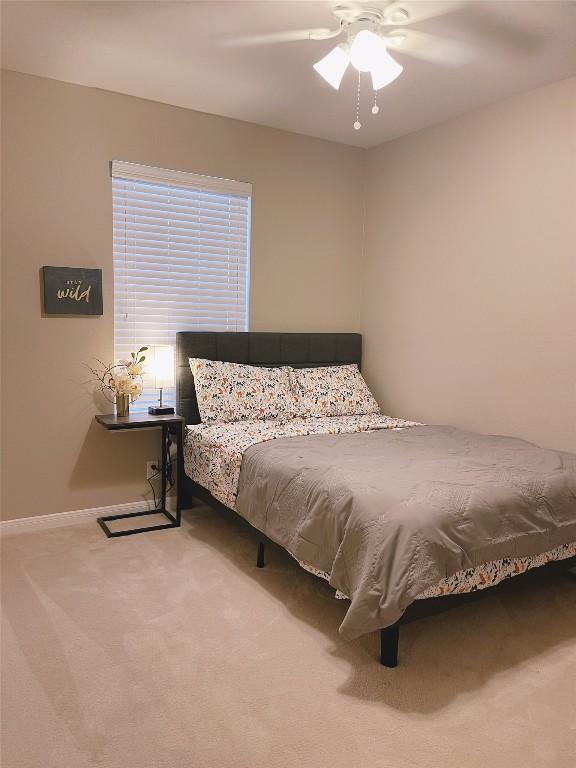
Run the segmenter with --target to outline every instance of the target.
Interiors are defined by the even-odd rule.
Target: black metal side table
[[[161,468],[161,507],[157,509],[123,514],[104,516],[97,519],[107,537],[114,537],[125,536],[150,531],[179,527],[181,523],[181,492],[184,462],[183,455],[183,434],[184,418],[175,414],[157,416],[143,413],[119,417],[115,415],[96,415],[96,421],[109,431],[161,428],[161,449],[162,453]],[[167,478],[167,472],[170,460],[169,453],[169,441],[175,435],[177,448],[176,461],[177,472],[176,485],[176,510],[174,515],[167,511],[166,506]],[[116,531],[111,531],[106,523],[113,521],[151,515],[162,514],[167,518],[169,522],[132,529]]]

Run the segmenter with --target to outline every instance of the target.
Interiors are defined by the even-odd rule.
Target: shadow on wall
[[[98,487],[141,486],[142,492],[146,491],[145,472],[146,461],[156,459],[159,452],[159,430],[140,430],[114,433],[106,430],[92,420],[86,434],[70,477],[69,488],[75,490],[93,489]]]
[[[337,633],[349,603],[334,599],[334,591],[327,583],[303,570],[284,549],[272,544],[267,546],[266,568],[255,567],[258,533],[233,512],[216,513],[201,505],[185,513],[192,524],[189,536],[210,546],[216,556],[225,557],[236,569],[255,581],[281,603],[290,614],[325,635],[333,645],[330,654],[349,663],[349,678],[338,688],[342,694],[363,700],[387,705],[403,712],[430,714],[449,705],[460,696],[471,693],[489,683],[491,678],[511,671],[514,667],[535,661],[539,655],[576,639],[576,579],[574,573],[556,574],[543,572],[541,578],[528,584],[509,582],[496,594],[469,605],[400,627],[400,666],[392,670],[379,666],[379,633],[371,633],[353,641],[343,641]]]

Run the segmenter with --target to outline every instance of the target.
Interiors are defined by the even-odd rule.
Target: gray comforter
[[[576,455],[545,449],[515,438],[481,435],[446,426],[424,426],[398,431],[388,430],[332,436],[322,435],[277,439],[250,447],[243,457],[236,508],[240,514],[299,559],[331,575],[330,584],[352,598],[339,632],[348,639],[394,623],[420,592],[460,570],[501,558],[533,556],[576,540]]]

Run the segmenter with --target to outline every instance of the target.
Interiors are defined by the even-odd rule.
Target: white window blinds
[[[251,184],[115,161],[112,165],[115,333],[115,359],[123,359],[139,347],[160,344],[175,345],[175,332],[189,330],[240,331],[248,329]],[[156,402],[158,392],[145,385],[144,395],[132,407],[142,411]],[[174,404],[175,390],[164,390],[166,404]]]

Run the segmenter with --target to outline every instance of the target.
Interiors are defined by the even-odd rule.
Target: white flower
[[[142,384],[138,381],[132,381],[130,385],[130,395],[135,399],[141,395],[142,391]]]
[[[132,380],[125,372],[119,372],[114,375],[112,381],[112,386],[114,390],[117,394],[130,394],[130,388]]]

